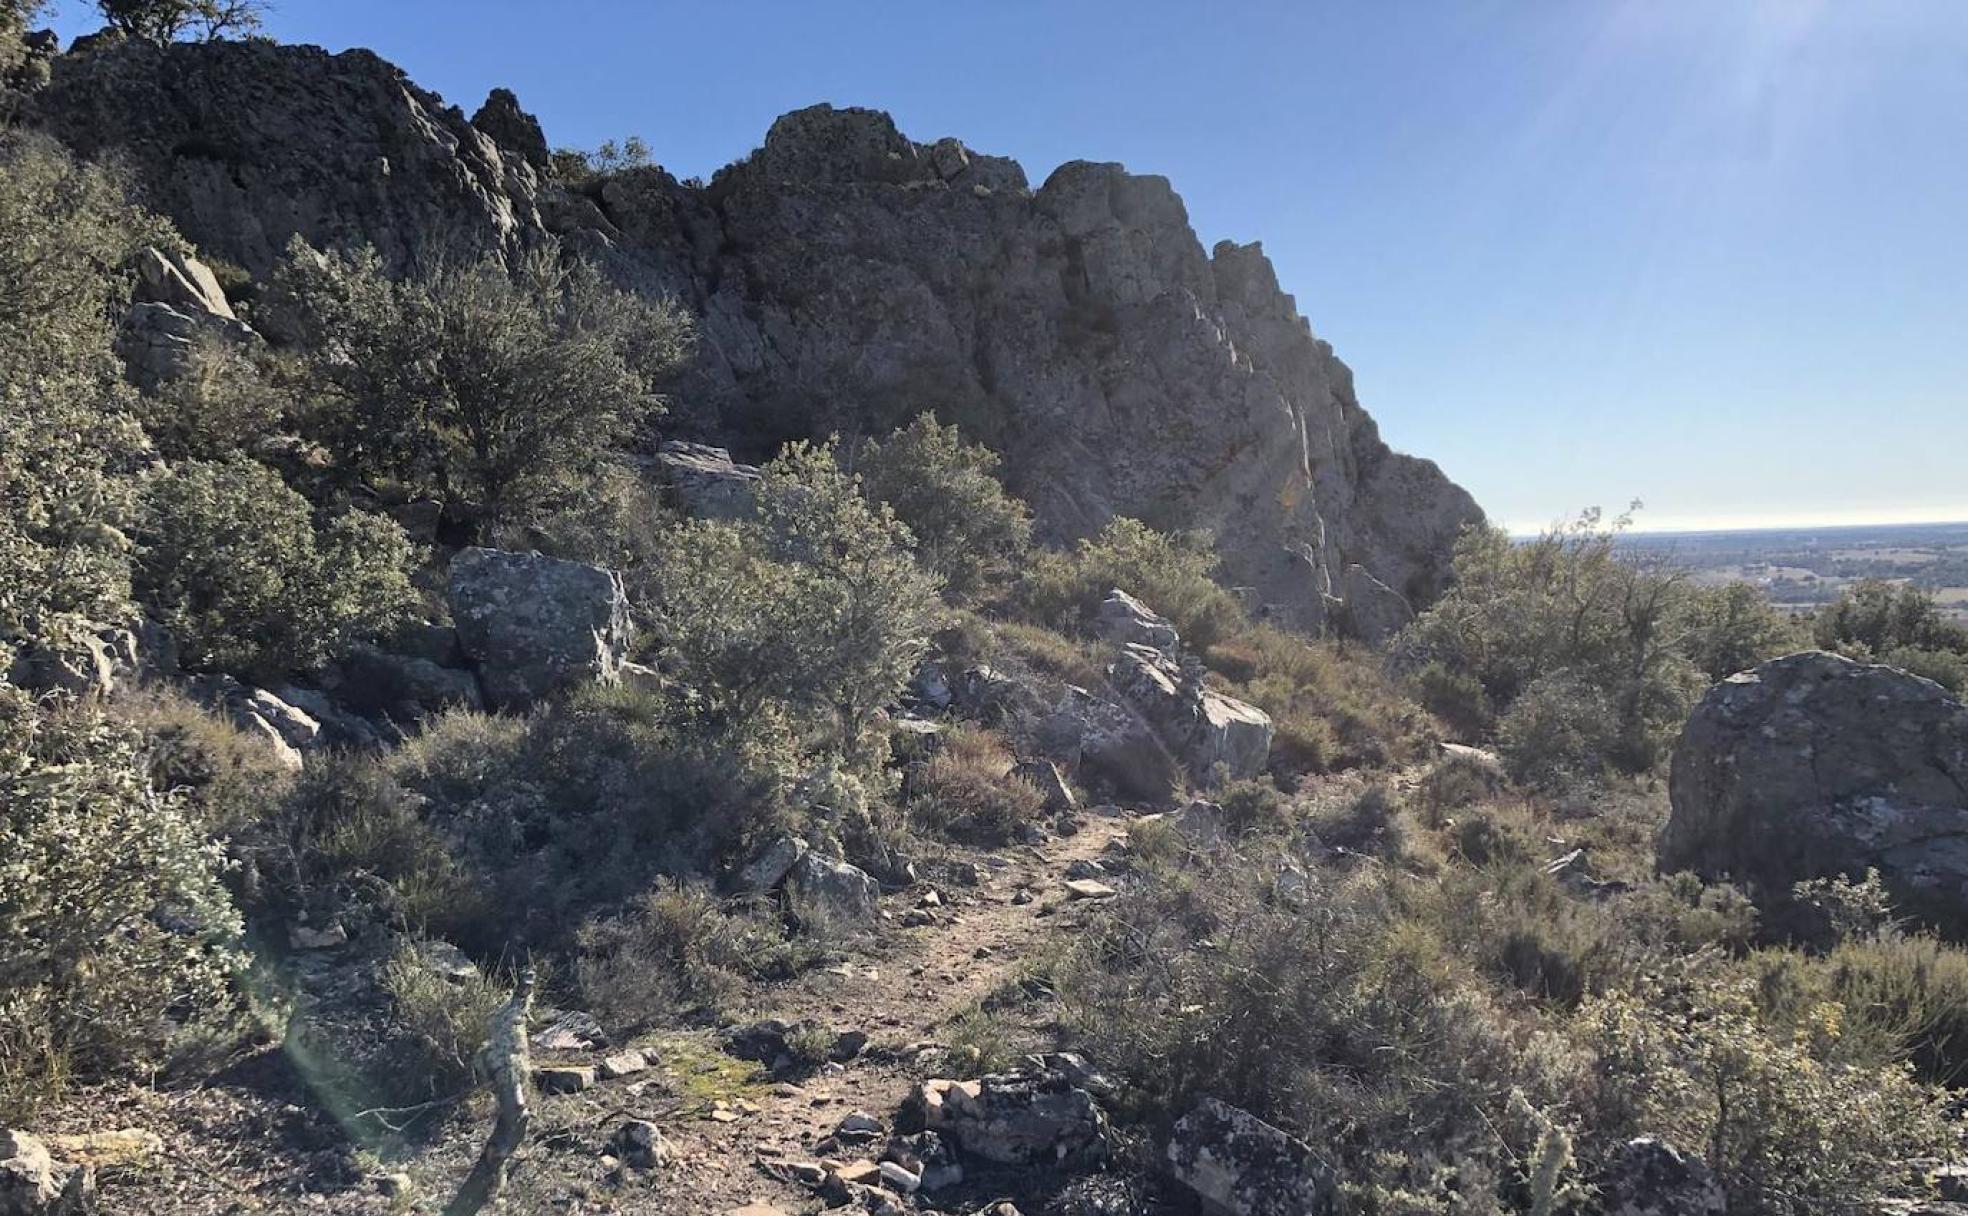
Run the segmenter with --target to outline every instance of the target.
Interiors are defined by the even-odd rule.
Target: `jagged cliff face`
[[[1201,247],[1169,182],[1108,164],[1068,163],[1034,191],[1015,162],[973,153],[954,141],[913,144],[880,112],[817,107],[781,117],[758,150],[703,187],[643,169],[572,191],[546,179],[543,141],[506,95],[469,120],[371,54],[257,44],[107,47],[62,57],[35,118],[85,154],[122,150],[160,208],[204,249],[260,274],[294,233],[322,246],[366,240],[394,264],[515,250],[552,236],[604,262],[623,283],[682,299],[700,318],[700,355],[677,392],[676,426],[756,453],[791,435],[879,432],[929,408],[1003,451],[1008,479],[1056,539],[1088,534],[1116,514],[1215,531],[1229,577],[1303,627],[1326,625],[1341,594],[1355,602],[1340,615],[1372,633],[1401,615],[1388,590],[1422,603],[1440,591],[1455,533],[1481,513],[1432,463],[1389,451],[1355,397],[1350,372],[1310,330],[1257,245]]]

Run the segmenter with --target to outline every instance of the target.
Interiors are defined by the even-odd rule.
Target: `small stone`
[[[654,1169],[665,1163],[669,1156],[669,1149],[658,1124],[645,1120],[630,1120],[622,1125],[614,1135],[611,1145],[626,1164],[639,1169]]]
[[[852,1185],[872,1185],[881,1175],[878,1163],[864,1159],[835,1166],[831,1172],[834,1177],[845,1183]]]
[[[599,1076],[603,1079],[610,1080],[634,1075],[646,1070],[649,1065],[644,1053],[638,1050],[629,1050],[604,1057],[598,1067]]]
[[[829,1172],[819,1162],[796,1162],[788,1166],[788,1171],[794,1180],[809,1187],[818,1187],[826,1181]]]
[[[329,949],[346,945],[349,939],[346,929],[337,922],[324,929],[317,929],[303,925],[291,926],[289,932],[290,945],[294,950],[307,951]]]
[[[1077,859],[1067,867],[1065,874],[1068,879],[1098,879],[1106,876],[1107,870],[1100,862],[1090,859]]]
[[[1114,888],[1104,883],[1090,879],[1078,879],[1065,882],[1064,887],[1070,900],[1103,900],[1113,898],[1118,894]]]
[[[855,1111],[842,1120],[836,1130],[836,1137],[842,1139],[862,1139],[878,1137],[885,1134],[886,1129],[880,1120],[863,1111]]]
[[[920,1188],[922,1181],[921,1177],[898,1163],[891,1161],[879,1162],[879,1173],[881,1180],[904,1194],[913,1194]]]
[[[571,1094],[583,1092],[595,1085],[596,1071],[593,1067],[581,1066],[550,1066],[536,1069],[534,1075],[539,1088],[544,1092],[552,1094]]]

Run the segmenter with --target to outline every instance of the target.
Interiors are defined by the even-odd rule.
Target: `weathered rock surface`
[[[788,901],[796,917],[805,923],[852,925],[872,921],[878,913],[880,884],[870,875],[849,863],[828,858],[809,851],[802,855],[791,867],[785,878]]]
[[[668,441],[661,444],[652,468],[674,506],[685,514],[697,518],[728,520],[743,519],[751,513],[761,473],[757,467],[736,463],[726,449],[698,443]]]
[[[952,139],[916,144],[880,112],[819,106],[782,116],[757,151],[699,186],[655,169],[629,171],[570,190],[540,177],[540,142],[514,99],[495,94],[473,123],[372,54],[246,42],[157,47],[133,42],[62,56],[28,116],[89,156],[121,148],[155,204],[204,250],[261,274],[294,234],[320,247],[370,243],[397,269],[420,258],[510,254],[555,235],[635,289],[677,297],[699,318],[698,358],[676,394],[687,427],[754,453],[794,435],[881,432],[930,402],[1003,453],[1007,476],[1053,539],[1084,536],[1119,514],[1214,530],[1228,579],[1310,628],[1349,595],[1351,565],[1416,606],[1440,592],[1454,535],[1481,512],[1433,463],[1390,452],[1356,398],[1351,373],[1312,332],[1257,244],[1201,247],[1169,182],[1112,164],[1069,162],[1034,191],[1015,162],[978,154]]]
[[[22,1131],[0,1129],[0,1216],[79,1216],[92,1209],[95,1190],[93,1172],[85,1166],[56,1161],[43,1141]]]
[[[1222,1216],[1323,1216],[1340,1211],[1340,1196],[1332,1173],[1305,1142],[1246,1112],[1213,1099],[1208,1099],[1177,1123],[1166,1152],[1171,1175],[1201,1198],[1207,1210]]]
[[[1900,910],[1954,930],[1968,926],[1968,709],[1934,683],[1888,667],[1864,665],[1828,653],[1808,652],[1770,661],[1713,686],[1692,714],[1674,751],[1670,784],[1671,814],[1659,845],[1659,863],[1664,870],[1690,869],[1711,877],[1728,874],[1767,895],[1781,896],[1798,880],[1841,874],[1855,877],[1876,866]]]
[[[1109,678],[1198,779],[1207,779],[1221,764],[1231,779],[1251,778],[1265,769],[1274,732],[1273,722],[1262,710],[1209,688],[1189,678],[1179,665],[1161,652],[1139,644],[1127,644],[1108,672]]]
[[[951,1140],[965,1153],[1003,1164],[1054,1163],[1089,1159],[1104,1150],[1106,1119],[1091,1095],[1060,1074],[1047,1072],[994,1074],[970,1082],[934,1078],[917,1086],[908,1108],[924,1127]]]
[[[1175,651],[1180,643],[1178,632],[1169,621],[1123,590],[1112,589],[1096,613],[1095,628],[1101,637],[1124,644],[1137,643],[1166,653]]]
[[[547,557],[481,548],[461,550],[450,565],[449,600],[461,647],[476,666],[485,701],[497,708],[520,708],[583,683],[618,680],[630,633],[627,598],[620,577],[606,569]]]
[[[1704,1162],[1653,1137],[1639,1137],[1624,1145],[1599,1183],[1607,1216],[1723,1216],[1729,1208],[1721,1185]]]
[[[1056,754],[1062,755],[1082,769],[1106,780],[1122,793],[1156,805],[1170,800],[1181,781],[1181,768],[1164,743],[1139,713],[1076,686],[1068,686],[1053,709],[1038,725],[1039,738]]]

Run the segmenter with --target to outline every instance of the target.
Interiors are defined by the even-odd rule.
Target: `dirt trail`
[[[807,1187],[774,1177],[772,1166],[816,1160],[816,1148],[850,1112],[865,1111],[889,1123],[921,1069],[886,1049],[946,1040],[951,1022],[1018,977],[1081,923],[1090,905],[1067,898],[1066,869],[1076,861],[1098,859],[1129,827],[1125,816],[1095,813],[1082,816],[1077,834],[994,853],[970,853],[984,877],[976,887],[936,887],[943,901],[931,925],[887,930],[880,941],[851,953],[843,965],[812,972],[760,994],[755,1013],[791,1022],[810,1018],[836,1030],[866,1032],[873,1048],[862,1057],[794,1083],[755,1080],[709,1094],[735,1076],[727,1060],[671,1054],[653,1084],[626,1087],[608,1082],[578,1096],[543,1099],[541,1120],[548,1129],[516,1172],[540,1198],[576,1196],[570,1211],[719,1214],[755,1203],[791,1215],[823,1208]],[[603,1180],[594,1160],[609,1123],[629,1114],[660,1122],[675,1157],[668,1167],[645,1175]],[[919,888],[883,900],[896,925],[918,903]],[[583,1174],[596,1180],[590,1189],[578,1185]]]

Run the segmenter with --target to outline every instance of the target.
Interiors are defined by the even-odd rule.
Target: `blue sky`
[[[1968,1],[1902,0],[1484,0],[1312,3],[1169,0],[628,3],[597,0],[283,0],[268,23],[278,39],[373,48],[469,112],[495,84],[513,88],[557,144],[587,146],[635,132],[679,176],[706,175],[756,146],[777,113],[817,101],[883,107],[918,141],[954,134],[980,150],[1017,157],[1036,182],[1064,159],[1115,160],[1174,181],[1204,241],[1261,239],[1313,326],[1354,368],[1362,399],[1395,446],[1435,458],[1502,523],[1530,529],[1585,506],[1645,500],[1645,528],[1968,519]],[[63,0],[58,25],[68,35],[91,29],[87,4]]]

